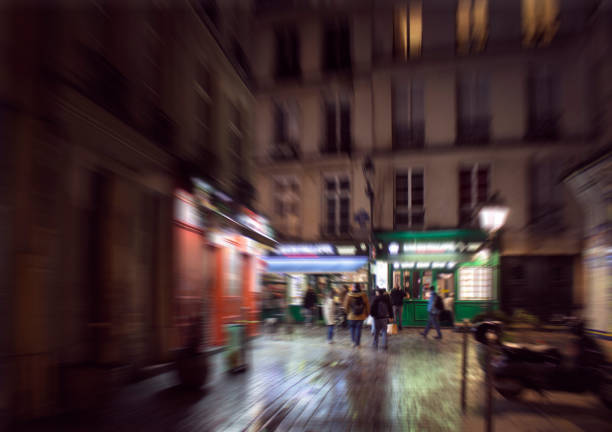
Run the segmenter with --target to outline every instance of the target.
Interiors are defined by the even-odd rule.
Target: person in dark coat
[[[304,296],[303,306],[306,311],[307,317],[306,324],[312,326],[314,323],[316,315],[317,302],[317,298],[316,294],[310,285]]]
[[[373,342],[373,348],[377,349],[379,337],[382,333],[382,347],[385,351],[388,345],[387,342],[387,326],[389,321],[393,319],[392,314],[392,304],[389,296],[384,289],[379,289],[377,295],[374,299],[371,306],[370,313],[374,321],[375,330]]]
[[[405,292],[396,285],[392,290],[390,295],[392,304],[394,321],[397,325],[398,332],[402,330],[401,321],[403,302],[405,296]]]

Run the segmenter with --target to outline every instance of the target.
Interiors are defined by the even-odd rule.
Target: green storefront
[[[377,249],[376,260],[372,268],[376,287],[390,289],[397,286],[406,293],[402,315],[402,326],[422,326],[426,324],[428,316],[427,307],[427,286],[436,285],[436,291],[444,300],[446,309],[451,311],[452,315],[446,313],[443,324],[472,319],[476,314],[499,308],[499,251],[495,244],[487,239],[487,234],[479,230],[443,230],[439,231],[407,232],[380,232],[376,234]]]

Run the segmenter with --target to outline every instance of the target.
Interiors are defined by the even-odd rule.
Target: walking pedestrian
[[[366,319],[369,314],[369,302],[366,293],[361,290],[360,286],[357,284],[353,286],[353,291],[348,294],[344,303],[345,310],[348,310],[348,316],[351,339],[354,347],[360,347],[361,332],[364,320]]]
[[[323,306],[323,313],[324,319],[328,329],[327,338],[328,343],[333,344],[333,335],[336,317],[335,305],[333,293],[331,289],[328,293]]]
[[[403,305],[403,301],[405,296],[405,292],[400,289],[398,285],[395,285],[390,295],[392,305],[394,321],[397,325],[398,332],[402,330],[402,325],[401,321]]]
[[[369,299],[370,305],[372,305],[375,299],[380,295],[379,290],[380,289],[376,288],[372,291],[372,294]],[[366,325],[368,321],[370,324],[371,335],[374,336],[375,332],[375,326],[374,319],[372,318],[367,318],[366,321]]]
[[[427,324],[424,331],[419,334],[426,338],[429,331],[432,326],[433,325],[437,332],[436,339],[442,339],[442,335],[440,330],[439,317],[440,312],[444,309],[441,298],[436,294],[434,284],[429,289],[429,296],[427,310],[429,315]]]
[[[317,303],[317,297],[312,286],[309,286],[304,296],[303,306],[305,310],[306,317],[305,322],[307,326],[311,326],[314,324],[316,311],[315,310]]]
[[[373,318],[375,330],[373,342],[373,348],[377,350],[378,346],[379,336],[382,335],[382,347],[385,351],[388,347],[387,340],[387,326],[390,319],[394,319],[391,317],[392,311],[392,304],[389,296],[384,289],[379,289],[376,296],[371,305],[371,314]]]

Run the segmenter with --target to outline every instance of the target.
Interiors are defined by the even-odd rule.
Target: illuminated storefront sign
[[[357,256],[366,255],[367,252],[360,249],[357,244],[352,244],[336,245],[328,243],[314,243],[310,244],[282,244],[277,247],[275,251],[275,255],[290,256]]]
[[[332,244],[287,244],[285,245],[280,245],[277,249],[278,253],[282,255],[318,255],[316,256],[325,255],[335,255],[336,253]]]
[[[399,251],[399,244],[395,242],[391,243],[390,243],[388,248],[390,256],[391,255],[397,255]]]
[[[403,246],[403,253],[408,254],[438,254],[445,253],[468,252],[473,252],[479,249],[484,244],[481,242],[472,242],[468,243],[460,242],[415,242],[413,243],[405,243]],[[395,242],[389,244],[389,253],[392,255],[396,255],[399,248]]]
[[[336,249],[338,253],[338,255],[355,255],[357,251],[357,247],[355,246],[336,246]]]

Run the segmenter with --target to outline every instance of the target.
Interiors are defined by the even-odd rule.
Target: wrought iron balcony
[[[424,147],[424,122],[419,123],[415,123],[410,126],[403,126],[395,125],[393,129],[393,150],[416,149]]]
[[[559,137],[559,122],[560,116],[556,114],[551,114],[547,115],[543,115],[537,116],[533,115],[528,118],[528,131],[526,135],[526,140],[557,140]]]
[[[300,156],[299,145],[295,142],[283,142],[281,143],[277,143],[273,145],[269,152],[269,157],[276,161],[280,161],[299,160]]]
[[[458,118],[457,129],[457,143],[460,145],[480,145],[488,143],[490,140],[490,117],[463,118]]]

